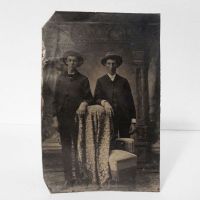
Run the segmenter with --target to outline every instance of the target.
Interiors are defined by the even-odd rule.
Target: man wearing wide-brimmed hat
[[[101,77],[97,81],[95,91],[95,99],[96,103],[102,105],[108,113],[113,114],[113,118],[114,132],[117,138],[118,134],[121,137],[130,137],[129,130],[133,129],[136,117],[136,113],[132,94],[130,86],[127,80],[116,73],[117,69],[122,63],[122,57],[116,53],[110,52],[102,58],[101,62],[106,68],[107,74]]]
[[[77,68],[83,64],[83,58],[78,52],[72,51],[67,51],[63,57],[63,61],[65,65],[63,72],[58,78],[56,83],[54,100],[53,103],[53,109],[54,107],[53,115],[57,118],[58,124],[58,128],[60,135],[62,148],[63,160],[65,176],[65,186],[70,185],[75,182],[72,172],[73,170],[72,163],[74,159],[76,163],[76,158],[71,157],[77,154],[76,150],[77,142],[77,133],[75,123],[75,116],[76,112],[82,115],[86,113],[88,105],[92,103],[93,100],[88,79],[88,78],[77,71]],[[76,152],[72,153],[72,142],[74,147],[75,151]]]

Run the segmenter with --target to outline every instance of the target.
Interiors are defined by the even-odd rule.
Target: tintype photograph
[[[160,188],[160,81],[160,14],[154,14],[86,12],[62,12],[56,11],[42,28],[42,106],[41,110],[42,118],[42,151],[44,180],[51,193],[68,192],[97,191],[145,191],[158,192]]]

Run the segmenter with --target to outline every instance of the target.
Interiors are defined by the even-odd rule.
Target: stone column
[[[137,120],[136,130],[137,128],[136,135],[136,139],[135,144],[136,150],[136,154],[138,157],[138,168],[144,168],[146,163],[148,162],[149,154],[149,145],[148,132],[149,126],[148,128],[149,116],[149,112],[148,91],[148,70],[144,63],[144,51],[134,51],[133,56],[133,61],[136,69],[136,83],[137,107],[136,114],[137,112],[137,117],[136,122]]]

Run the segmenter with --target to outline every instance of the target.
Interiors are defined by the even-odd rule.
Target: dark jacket
[[[110,103],[114,110],[114,116],[117,116],[119,119],[124,120],[130,120],[131,118],[135,118],[136,116],[135,108],[133,98],[131,91],[130,86],[127,80],[117,74],[113,82],[107,74],[98,79],[96,85],[94,97],[97,104],[101,104],[101,101],[104,100],[108,101]]]
[[[70,76],[66,73],[62,73],[58,78],[56,83],[54,100],[53,103],[53,116],[58,115],[62,112],[67,112],[66,114],[70,115],[75,113],[79,106],[81,102],[85,101],[89,104],[91,104],[93,100],[90,88],[89,81],[87,77],[77,72],[74,76]]]

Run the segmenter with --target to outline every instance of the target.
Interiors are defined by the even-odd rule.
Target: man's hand
[[[56,129],[58,129],[58,121],[56,116],[54,117],[53,118],[52,127]]]
[[[78,115],[85,115],[87,111],[88,103],[86,102],[82,102],[76,112]]]
[[[107,113],[110,115],[114,114],[113,113],[113,110],[111,104],[110,106],[109,102],[105,101],[103,105],[106,112]]]
[[[129,130],[129,133],[132,134],[133,134],[136,128],[135,125],[135,123],[131,123]]]

